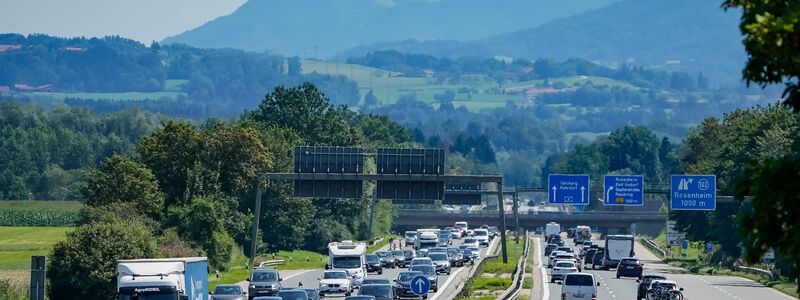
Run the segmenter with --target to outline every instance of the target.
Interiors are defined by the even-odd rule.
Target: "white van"
[[[599,282],[597,282],[592,274],[584,273],[571,273],[564,276],[561,290],[562,300],[578,300],[597,299],[597,287],[599,286]]]

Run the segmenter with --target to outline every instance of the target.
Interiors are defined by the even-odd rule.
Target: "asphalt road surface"
[[[750,299],[765,300],[773,300],[796,299],[753,281],[739,277],[725,276],[711,276],[687,274],[675,274],[677,269],[662,262],[654,255],[638,243],[636,243],[635,253],[645,265],[645,273],[655,273],[666,274],[667,279],[675,281],[679,287],[684,288],[684,300],[746,300]],[[636,293],[638,285],[635,278],[626,278],[616,279],[615,270],[606,271],[586,269],[584,267],[584,272],[594,274],[599,282],[597,300],[623,300],[636,299]],[[541,299],[560,300],[561,285],[549,283],[550,270],[546,268],[547,257],[542,256],[543,268],[547,275],[542,279],[546,282],[536,282],[548,290],[542,292],[549,297]],[[539,244],[539,254],[543,253],[544,242],[540,239]],[[574,247],[570,239],[565,238],[567,244]],[[601,245],[605,242],[595,241]]]
[[[302,282],[305,287],[318,287],[318,280],[323,274],[324,270],[318,269],[320,270],[312,270],[295,275],[283,281],[283,287],[289,288],[296,287]],[[437,294],[432,292],[428,294],[428,299],[438,299],[438,294],[445,291],[450,284],[458,284],[458,282],[454,280],[447,281],[457,274],[464,276],[467,272],[466,268],[470,268],[468,263],[465,267],[454,267],[451,271],[451,275],[444,274],[440,274],[438,278],[438,283],[439,285]],[[408,270],[405,268],[397,268],[393,269],[389,268],[384,268],[382,276],[375,273],[368,274],[367,278],[387,278],[390,282],[398,276],[400,272]],[[343,299],[345,295],[332,295],[324,297],[326,299]],[[449,247],[456,247],[461,244],[462,240],[458,239],[453,241],[453,246]],[[486,252],[486,247],[481,246],[481,257],[484,257]],[[357,290],[354,294],[357,294]]]

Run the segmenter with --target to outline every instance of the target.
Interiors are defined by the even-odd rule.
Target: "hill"
[[[423,53],[438,56],[503,56],[532,59],[545,57],[560,60],[576,57],[614,65],[625,62],[673,71],[703,72],[717,82],[734,82],[738,80],[745,57],[738,28],[739,13],[734,11],[724,12],[716,0],[626,0],[572,16],[551,21],[538,26],[471,42],[461,43],[450,41],[405,41],[361,46],[339,54],[338,58],[361,56],[370,51],[393,49],[406,52]]]
[[[475,40],[542,24],[547,21],[576,14],[586,10],[603,6],[618,0],[497,0],[489,2],[482,0],[440,0],[436,1],[400,0],[342,0],[338,1],[322,0],[250,0],[232,14],[211,21],[200,27],[166,39],[165,43],[184,43],[201,48],[235,48],[254,51],[269,51],[285,55],[309,57],[325,58],[344,50],[361,45],[410,39],[423,40],[451,39],[460,41]]]

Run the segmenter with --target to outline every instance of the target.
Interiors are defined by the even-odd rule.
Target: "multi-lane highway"
[[[752,299],[763,300],[796,299],[750,280],[729,276],[711,276],[687,274],[681,270],[665,264],[644,247],[636,243],[634,251],[644,264],[645,273],[656,273],[665,274],[668,279],[676,282],[678,286],[684,288],[684,295],[686,300],[731,300],[743,300]],[[614,270],[607,271],[584,269],[584,271],[595,275],[599,283],[597,299],[613,300],[620,299],[636,299],[637,282],[635,278],[626,278],[616,279]],[[537,277],[542,278],[537,283],[543,287],[542,300],[560,300],[561,285],[549,283],[550,270],[546,268],[547,256],[536,257],[536,262],[543,262]],[[544,242],[540,239],[537,244],[539,256],[543,253]],[[568,245],[574,246],[569,239],[565,239]],[[601,245],[601,241],[594,241]]]
[[[427,299],[439,299],[442,294],[452,294],[454,286],[459,284],[464,279],[468,272],[469,264],[464,267],[454,267],[451,272],[451,275],[443,274],[439,275],[439,288],[437,293],[430,292]],[[316,269],[294,274],[283,280],[282,285],[287,288],[296,287],[301,283],[306,287],[318,287],[318,280],[323,274],[324,270],[320,269]],[[368,278],[387,278],[390,282],[398,276],[400,272],[408,270],[405,268],[384,268],[383,274],[379,275],[375,273],[369,273]],[[485,257],[487,252],[487,247],[481,247],[481,258]],[[461,243],[461,239],[453,240],[453,247],[457,247]],[[343,295],[332,295],[324,298],[343,298]]]

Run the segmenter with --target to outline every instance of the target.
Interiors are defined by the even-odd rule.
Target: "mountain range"
[[[235,48],[253,51],[267,51],[290,56],[327,58],[334,54],[360,45],[407,40],[428,40],[449,39],[459,41],[472,41],[539,25],[549,21],[573,15],[591,9],[598,8],[619,0],[385,0],[250,0],[231,14],[211,21],[197,28],[166,39],[165,43],[183,43],[202,48]]]

